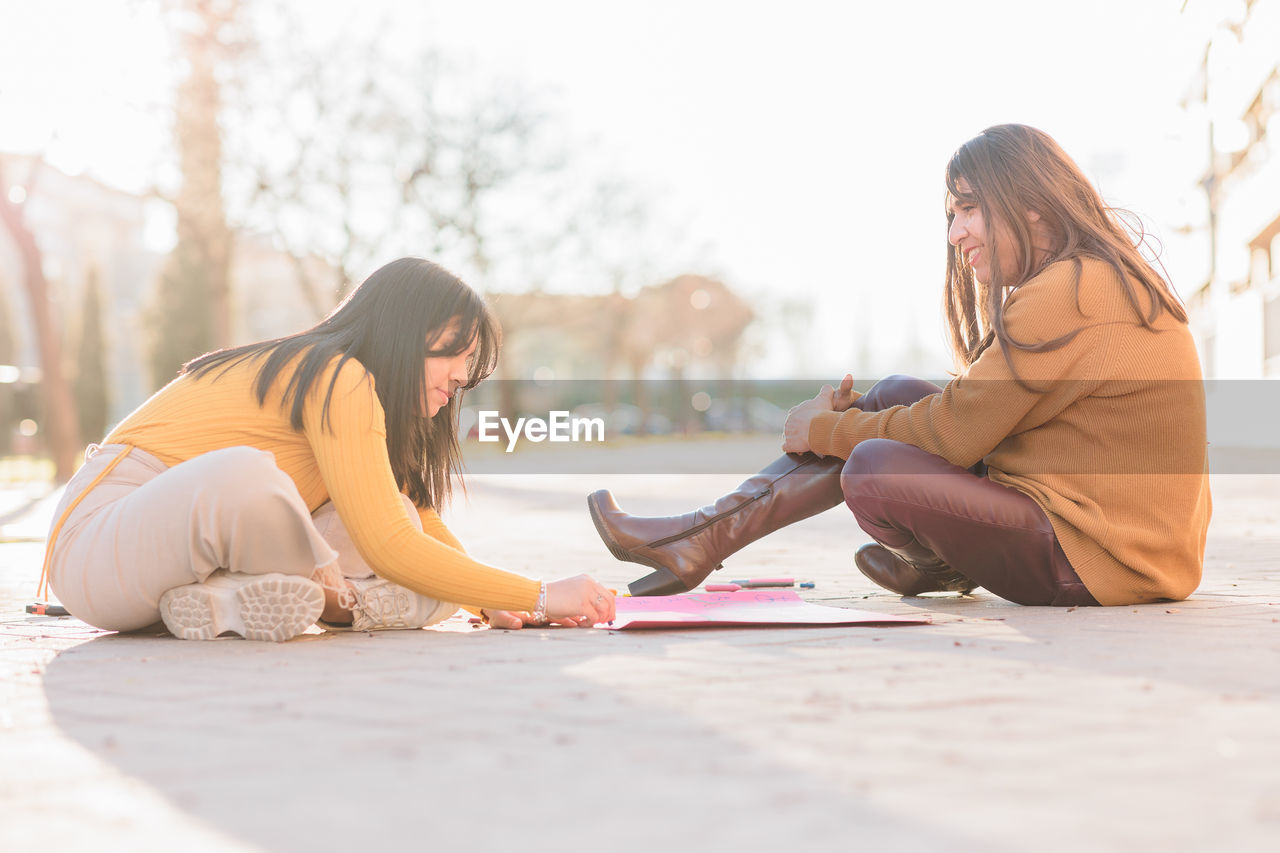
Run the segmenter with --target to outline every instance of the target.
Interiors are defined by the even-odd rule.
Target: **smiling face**
[[[954,185],[959,194],[950,198],[948,202],[951,220],[948,232],[948,242],[959,249],[975,280],[984,284],[993,284],[993,264],[997,262],[1001,286],[1008,287],[1020,284],[1023,276],[1021,254],[1018,243],[1009,227],[997,218],[989,223],[967,179],[959,177]],[[1048,228],[1037,211],[1027,210],[1022,224],[1030,237],[1029,252],[1035,265],[1041,265],[1051,252],[1054,241]]]
[[[1007,230],[999,227],[991,230],[968,182],[962,177],[956,181],[956,187],[962,195],[958,198],[952,197],[949,202],[952,219],[948,233],[949,243],[960,249],[966,264],[970,267],[976,280],[985,284],[991,283],[992,261],[996,241],[1007,234]],[[1000,267],[1004,280],[1007,284],[1016,273],[1016,259],[1012,257],[1014,253],[1007,248],[1001,254]],[[1008,247],[1010,243],[1002,240],[1003,246]]]
[[[473,336],[465,348],[452,355],[428,355],[424,361],[424,389],[423,404],[426,411],[421,413],[427,417],[434,417],[439,411],[447,406],[458,389],[466,384],[470,375],[471,360],[477,350],[478,336]],[[460,321],[455,317],[441,330],[427,339],[427,351],[452,350],[457,344],[457,339],[460,333]]]

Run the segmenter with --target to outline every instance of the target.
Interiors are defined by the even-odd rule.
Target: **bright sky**
[[[1012,120],[1037,126],[1053,134],[1099,184],[1109,201],[1138,212],[1166,245],[1166,263],[1184,296],[1202,283],[1201,237],[1179,237],[1174,227],[1198,224],[1203,214],[1193,181],[1204,165],[1203,120],[1179,109],[1213,20],[1235,0],[1195,2],[1180,16],[1181,0],[1077,0],[1071,4],[1000,0],[878,2],[649,0],[641,4],[562,0],[360,0],[353,2],[288,0],[304,10],[317,35],[368,30],[384,19],[391,22],[388,50],[436,46],[494,80],[515,80],[540,93],[582,143],[582,156],[639,186],[701,251],[707,271],[769,305],[787,297],[810,298],[816,307],[813,334],[794,345],[775,342],[757,375],[823,375],[850,369],[863,377],[889,372],[911,342],[940,353],[939,298],[943,258],[942,169],[954,148],[990,124]],[[171,75],[166,37],[144,6],[124,0],[47,0],[5,6],[0,30],[0,150],[44,149],[56,164],[132,190],[151,180],[168,128],[162,109]]]

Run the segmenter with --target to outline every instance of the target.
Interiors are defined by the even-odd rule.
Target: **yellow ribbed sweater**
[[[373,377],[356,360],[348,360],[339,371],[325,424],[320,424],[321,409],[337,360],[314,382],[305,402],[303,431],[295,432],[280,401],[292,364],[282,371],[261,406],[252,389],[260,362],[257,358],[240,362],[223,372],[217,368],[200,378],[185,375],[175,379],[122,421],[104,441],[138,446],[171,467],[203,453],[232,446],[248,446],[274,453],[276,465],[292,479],[311,512],[331,499],[361,555],[379,576],[433,598],[474,607],[510,610],[534,610],[539,592],[539,582],[495,568],[470,558],[433,509],[419,509],[425,533],[418,531],[406,514],[388,457],[384,411],[376,394]]]
[[[1187,326],[1164,311],[1149,330],[1143,327],[1110,266],[1094,258],[1083,258],[1079,277],[1073,260],[1055,263],[1009,294],[1003,308],[1009,337],[1023,345],[1049,341],[1080,328],[1070,344],[1045,352],[1010,351],[1016,372],[1031,388],[1019,385],[998,342],[941,391],[912,405],[871,412],[822,413],[811,422],[809,440],[815,453],[847,457],[856,444],[870,438],[886,438],[909,443],[966,468],[985,460],[991,480],[1030,495],[1048,515],[1066,556],[1092,595],[1104,606],[1187,598],[1200,583],[1211,504],[1208,480],[1204,391],[1198,357]],[[1144,314],[1150,302],[1139,297]]]

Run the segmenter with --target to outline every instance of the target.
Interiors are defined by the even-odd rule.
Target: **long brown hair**
[[[295,358],[299,359],[289,375],[281,406],[289,409],[292,428],[302,431],[305,396],[336,356],[339,368],[353,358],[373,376],[378,399],[384,409],[388,452],[397,483],[418,507],[441,508],[450,495],[453,478],[461,479],[461,455],[457,433],[463,391],[474,387],[495,369],[500,346],[500,332],[496,319],[478,294],[458,278],[430,261],[403,257],[376,270],[318,325],[294,335],[204,354],[185,365],[182,372],[200,376],[221,366],[228,368],[244,359],[263,357],[253,388],[262,406],[274,381]],[[473,339],[477,342],[466,385],[433,417],[424,417],[425,357],[451,357],[465,351]],[[339,371],[335,368],[322,406],[321,421],[328,424],[329,407]],[[458,320],[458,334],[452,339],[436,340],[454,318]]]
[[[953,218],[952,202],[978,205],[989,232],[984,251],[988,253],[992,282],[976,282],[960,248],[949,244],[944,303],[954,355],[960,367],[971,365],[994,341],[999,340],[1008,359],[1010,350],[1043,351],[1059,348],[1073,339],[1080,329],[1051,341],[1028,344],[1012,339],[1005,328],[1002,311],[1007,289],[1023,284],[1050,263],[1070,259],[1076,262],[1077,289],[1083,256],[1098,258],[1113,268],[1138,319],[1148,329],[1165,309],[1184,323],[1187,315],[1175,294],[1138,249],[1148,238],[1137,217],[1107,205],[1080,169],[1049,135],[1019,123],[991,126],[956,150],[946,167],[948,229]],[[1048,257],[1037,257],[1027,212],[1036,211],[1052,237]],[[1003,281],[999,255],[1013,251],[1018,272],[1014,281]],[[1011,239],[1008,246],[994,238],[996,222],[1002,224]],[[1150,308],[1144,312],[1138,292],[1145,291]],[[963,178],[968,190],[961,193],[958,184]]]

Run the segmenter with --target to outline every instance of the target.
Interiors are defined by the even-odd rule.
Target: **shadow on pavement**
[[[448,633],[431,631],[308,636],[280,645],[239,641],[187,642],[141,635],[105,635],[63,651],[48,666],[43,680],[55,725],[98,759],[151,787],[175,807],[226,834],[267,850],[363,849],[389,843],[442,849],[450,844],[497,848],[730,849],[833,842],[846,850],[860,838],[902,849],[957,849],[964,840],[873,809],[866,801],[814,774],[787,767],[731,734],[732,718],[721,727],[573,673],[581,666],[604,668],[625,682],[630,661],[650,661],[691,640],[671,635],[630,636],[574,631]]]

